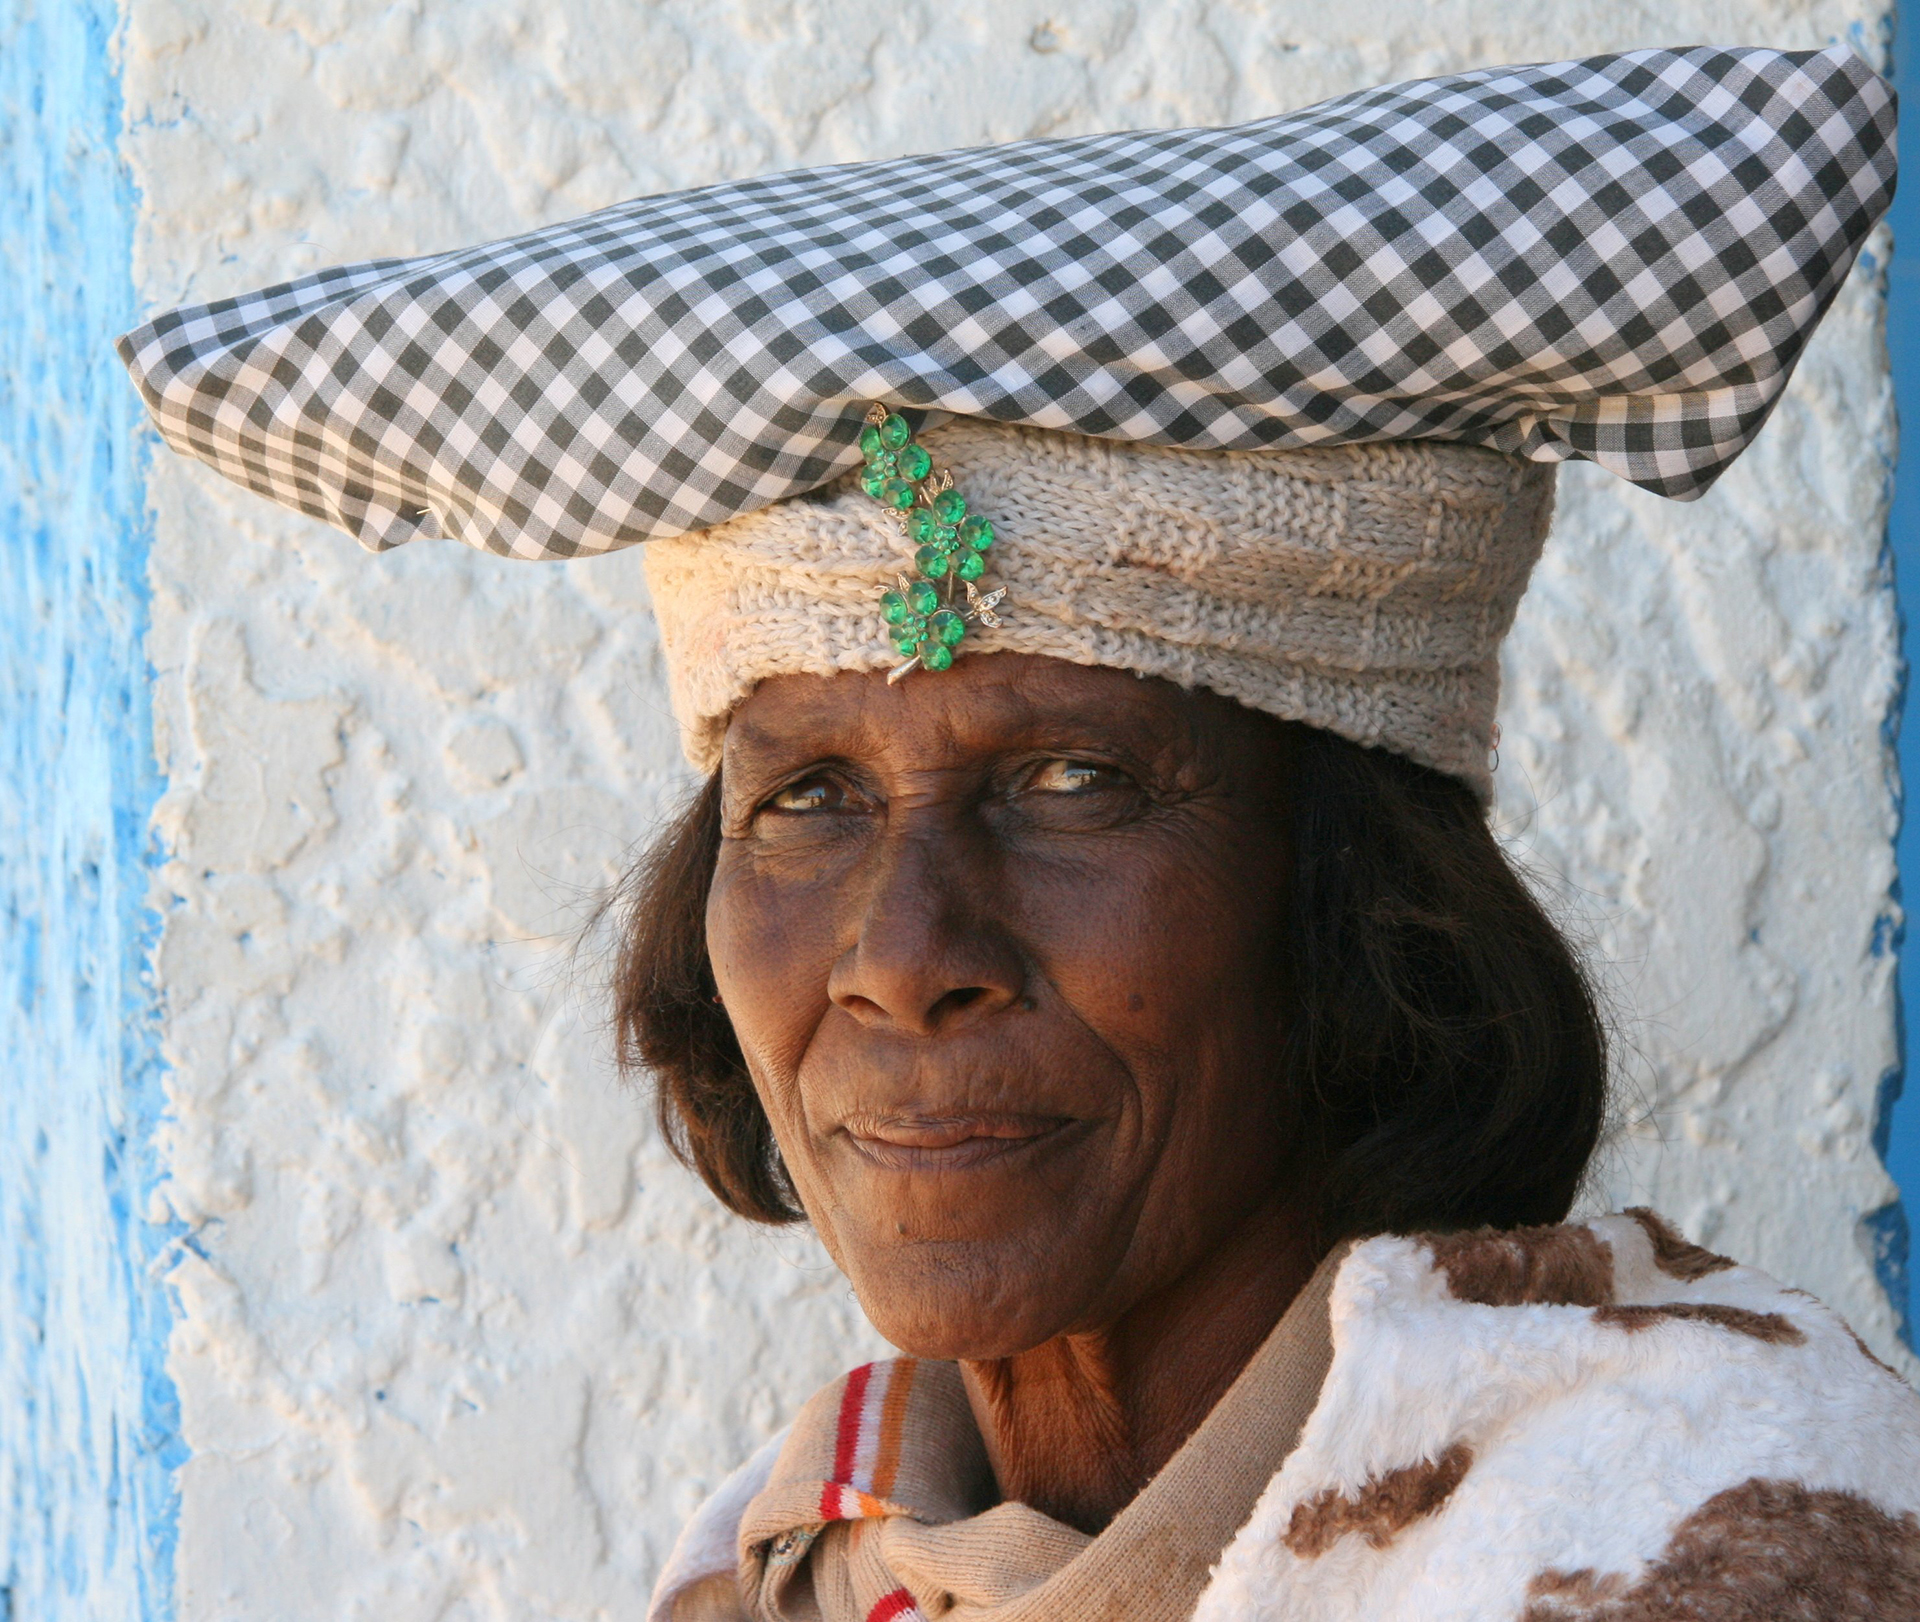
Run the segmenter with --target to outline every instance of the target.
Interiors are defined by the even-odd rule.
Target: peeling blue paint
[[[135,195],[117,150],[122,113],[112,54],[118,12],[111,0],[0,0],[0,634],[0,976],[0,1039],[8,1070],[0,1092],[0,1618],[164,1620],[171,1617],[178,1467],[184,1460],[177,1401],[163,1361],[171,1316],[156,1270],[173,1235],[147,1219],[156,1173],[152,1136],[164,1106],[156,1006],[148,966],[156,922],[146,909],[151,810],[157,797],[145,648],[148,537],[140,431],[110,340],[135,320],[130,266]]]
[[[1920,816],[1908,814],[1904,784],[1920,784],[1920,717],[1907,713],[1913,690],[1911,673],[1920,648],[1920,447],[1920,188],[1912,174],[1904,176],[1890,215],[1896,245],[1889,267],[1888,342],[1900,424],[1898,473],[1895,479],[1887,545],[1889,562],[1901,590],[1901,639],[1905,670],[1889,723],[1897,742],[1900,783],[1895,786],[1901,814],[1896,843],[1897,874],[1920,875]],[[1920,937],[1902,925],[1896,932],[1900,1068],[1882,1078],[1874,1141],[1894,1179],[1908,1199],[1920,1192],[1920,1099],[1904,1086],[1916,1066],[1908,1038],[1919,1023],[1908,1012],[1920,1010]],[[1866,1217],[1865,1229],[1882,1282],[1894,1302],[1908,1345],[1916,1345],[1908,1212],[1899,1200]],[[1897,11],[1894,32],[1894,80],[1911,119],[1920,99],[1913,92],[1920,56],[1914,37],[1920,25]],[[1904,907],[1904,884],[1897,877],[1893,900]]]

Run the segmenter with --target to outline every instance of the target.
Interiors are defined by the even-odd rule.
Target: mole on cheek
[[[1131,1012],[1141,1011],[1145,1005],[1145,1000],[1142,994],[1136,992],[1129,995],[1127,1002],[1127,1009]]]

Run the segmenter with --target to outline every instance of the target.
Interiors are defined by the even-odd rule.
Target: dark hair
[[[1554,1222],[1565,1217],[1600,1137],[1607,1110],[1606,1034],[1581,963],[1503,855],[1472,792],[1456,779],[1318,730],[1300,726],[1288,943],[1294,1007],[1277,1084],[1297,1089],[1322,1178],[1325,1237]],[[612,992],[621,1066],[655,1076],[659,1121],[669,1143],[733,1212],[764,1222],[788,1222],[803,1216],[716,990],[705,946],[705,909],[720,842],[717,774],[628,876],[615,903],[623,927]]]

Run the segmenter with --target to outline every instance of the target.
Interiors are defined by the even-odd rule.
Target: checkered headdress
[[[568,557],[711,526],[823,484],[852,467],[865,402],[1191,450],[1255,450],[1417,439],[1465,441],[1546,462],[1584,456],[1649,489],[1684,500],[1702,493],[1755,435],[1893,190],[1894,96],[1854,53],[1701,48],[1492,69],[1377,89],[1236,128],[1107,134],[792,173],[639,201],[491,245],[420,259],[359,264],[155,318],[119,347],[166,441],[263,495],[344,528],[374,549],[441,535],[519,557]]]

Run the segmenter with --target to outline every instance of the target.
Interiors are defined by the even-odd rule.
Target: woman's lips
[[[845,1130],[864,1157],[890,1169],[959,1169],[1002,1157],[1055,1136],[1074,1123],[1071,1117],[1025,1115],[1000,1112],[962,1113],[897,1113],[883,1117],[855,1117],[846,1122]]]

